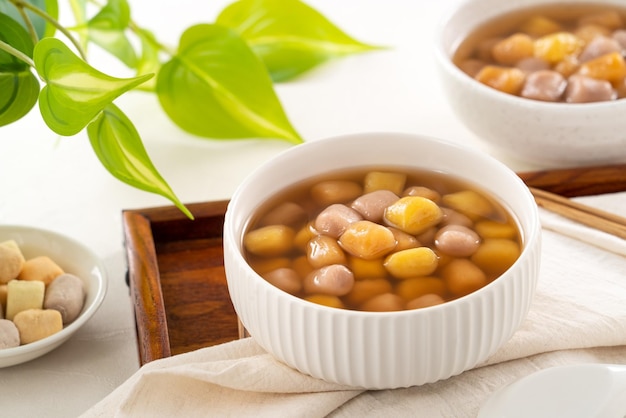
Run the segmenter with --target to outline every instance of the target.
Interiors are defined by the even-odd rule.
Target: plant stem
[[[75,20],[75,25],[79,28],[84,26],[86,22],[84,12],[80,2],[76,0],[68,0]],[[86,50],[87,40],[87,36],[83,30],[77,30],[77,35],[80,39],[81,44]]]
[[[173,49],[161,43],[154,37],[150,36],[145,39],[158,49],[166,53],[172,57],[176,55],[176,51]],[[136,34],[139,34],[144,30],[139,26],[131,19],[129,20],[128,28]]]
[[[69,40],[75,47],[81,56],[84,61],[87,61],[87,58],[81,45],[68,30],[55,19],[44,11],[28,3],[21,0],[14,0],[13,3],[20,8],[25,8],[31,11],[47,21],[53,25],[58,30],[66,36]]]
[[[38,40],[38,36],[30,18],[26,13],[22,7],[18,7],[16,6],[22,18],[27,26],[30,35],[34,45],[35,44],[36,44]]]
[[[30,66],[34,68],[35,68],[35,64],[33,60],[28,56],[27,55],[8,44],[0,40],[0,50],[2,50],[10,54],[23,61]]]

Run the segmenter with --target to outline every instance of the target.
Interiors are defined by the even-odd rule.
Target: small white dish
[[[520,379],[494,393],[480,410],[478,418],[551,418],[555,417],[582,418],[626,418],[626,365],[602,364],[580,364],[555,367],[542,370]]]
[[[107,277],[105,267],[99,258],[89,249],[74,239],[52,231],[26,226],[0,225],[0,241],[15,240],[26,259],[41,255],[48,256],[53,260],[66,272],[76,275],[84,281],[86,297],[83,309],[79,317],[59,332],[41,340],[14,348],[0,349],[0,368],[21,364],[41,356],[53,350],[66,341],[93,316],[103,301],[107,288]]]

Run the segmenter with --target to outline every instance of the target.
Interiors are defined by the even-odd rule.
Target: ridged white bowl
[[[486,359],[511,337],[526,316],[536,286],[540,257],[540,225],[535,201],[522,181],[508,168],[488,155],[440,140],[421,136],[395,133],[369,133],[344,136],[309,142],[292,148],[274,158],[251,174],[240,186],[232,198],[226,213],[224,232],[224,259],[229,291],[237,314],[252,337],[277,359],[302,372],[328,381],[371,389],[407,387],[441,380],[468,370]],[[293,183],[334,170],[373,165],[392,167],[412,167],[438,171],[461,177],[497,197],[513,212],[522,230],[523,252],[517,262],[498,279],[476,292],[462,298],[433,307],[409,311],[378,313],[335,309],[304,301],[272,286],[252,270],[242,256],[242,237],[250,217],[263,201]]]
[[[482,84],[461,71],[452,61],[452,57],[461,41],[478,27],[493,18],[516,10],[543,5],[555,5],[561,7],[577,3],[592,3],[626,7],[624,0],[601,0],[594,2],[587,0],[522,0],[514,1],[492,0],[464,0],[443,17],[438,28],[435,46],[435,55],[442,84],[451,107],[461,121],[484,142],[493,148],[529,163],[557,167],[606,164],[626,162],[626,136],[623,132],[624,128],[623,116],[626,112],[626,99],[614,101],[578,104],[566,103],[553,103],[527,99],[500,92]]]

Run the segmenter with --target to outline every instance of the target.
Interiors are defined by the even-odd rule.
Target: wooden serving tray
[[[195,220],[190,220],[174,206],[123,211],[123,228],[128,266],[128,281],[135,312],[140,360],[141,365],[154,360],[233,340],[240,337],[239,324],[228,293],[223,265],[222,236],[226,200],[208,203],[190,204],[186,207],[193,213]]]
[[[135,313],[140,359],[141,365],[154,360],[234,340],[244,335],[229,297],[223,265],[222,234],[227,201],[214,202],[187,204],[188,209],[193,213],[195,220],[190,220],[176,208],[172,206],[123,211],[123,229],[128,267],[128,282]],[[520,177],[530,186],[569,197],[617,192],[626,190],[626,164],[609,166],[551,170],[519,173]]]

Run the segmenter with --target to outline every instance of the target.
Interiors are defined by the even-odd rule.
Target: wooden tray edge
[[[139,211],[123,211],[123,229],[128,267],[128,275],[131,297],[134,307],[140,365],[157,359],[171,356],[169,337],[163,297],[159,283],[160,279],[153,236],[149,217]]]
[[[573,197],[603,194],[626,191],[626,164],[618,164],[616,165],[592,166],[571,168],[551,169],[535,171],[521,172],[517,173],[520,178],[529,186],[566,197]]]
[[[187,221],[188,219],[178,208],[172,205],[122,211],[123,232],[128,268],[128,283],[134,307],[139,356],[142,365],[151,361],[172,356],[164,299],[160,283],[160,274],[158,265],[153,226],[157,225]],[[204,217],[211,217],[225,214],[228,203],[227,199],[210,202],[186,204],[196,219]],[[239,336],[245,335],[245,331],[239,323]]]

